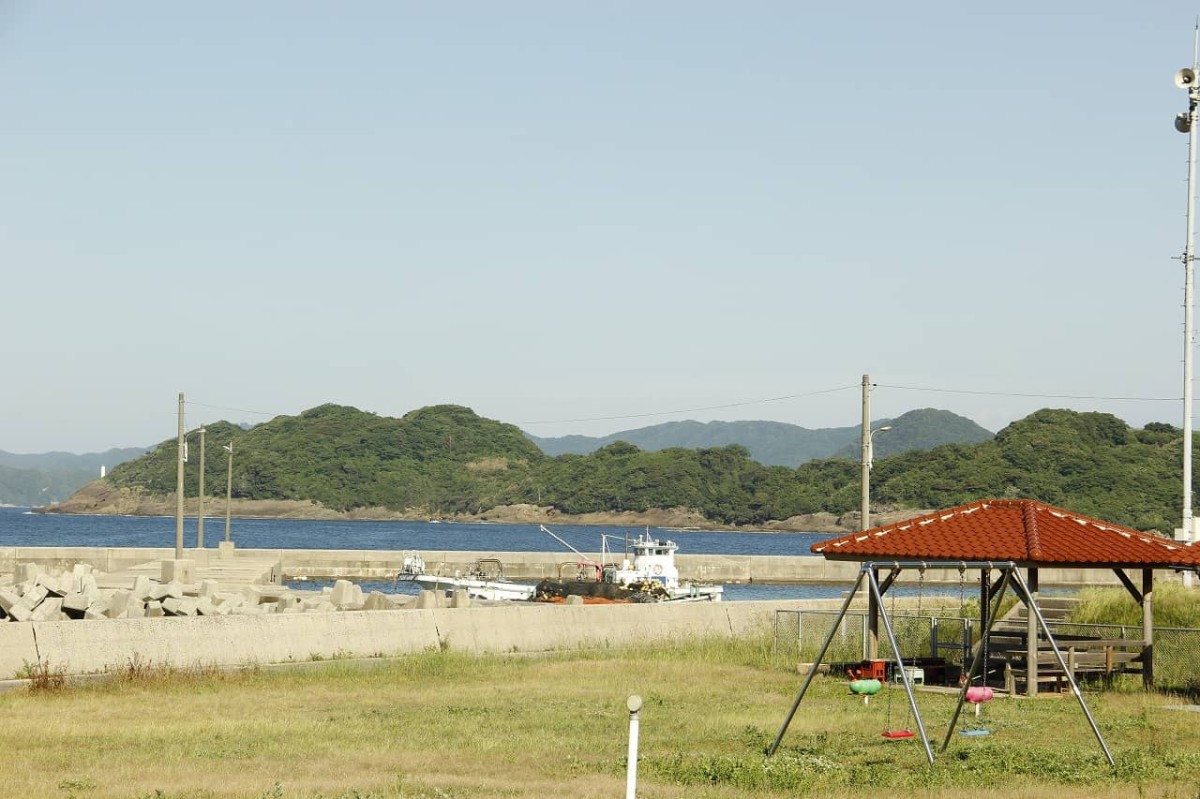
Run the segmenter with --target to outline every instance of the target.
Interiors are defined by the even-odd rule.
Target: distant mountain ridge
[[[769,421],[710,422],[682,421],[623,431],[600,437],[576,435],[547,438],[528,436],[546,455],[588,454],[618,441],[624,441],[648,452],[674,448],[699,449],[737,444],[746,447],[754,460],[764,465],[795,467],[812,460],[834,457],[858,460],[860,456],[861,426],[813,429],[785,423]],[[873,443],[876,458],[880,458],[912,451],[927,450],[945,444],[972,444],[991,440],[995,435],[969,419],[945,410],[927,408],[910,411],[893,419],[879,419],[872,423],[873,429],[888,426],[890,430],[876,434]]]
[[[116,448],[97,453],[78,454],[63,452],[53,452],[33,454],[17,454],[0,450],[0,504],[24,506],[36,506],[64,500],[85,484],[99,477],[101,465],[110,469],[118,464],[141,457],[148,449],[144,448]]]

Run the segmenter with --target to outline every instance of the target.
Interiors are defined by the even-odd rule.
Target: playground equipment
[[[1016,563],[1009,561],[995,562],[983,561],[930,562],[892,561],[863,563],[853,587],[847,594],[836,620],[831,624],[818,656],[812,663],[798,694],[766,754],[770,757],[776,751],[818,670],[823,663],[832,641],[853,600],[865,583],[879,610],[886,634],[896,658],[896,669],[902,680],[911,713],[924,748],[929,765],[933,765],[935,756],[916,702],[912,678],[904,663],[889,614],[883,600],[883,594],[904,569],[946,568],[951,569],[981,569],[981,582],[991,579],[987,576],[994,570],[1002,574],[994,587],[986,582],[988,606],[987,621],[970,667],[965,676],[956,707],[941,748],[943,752],[947,749],[974,678],[986,666],[983,662],[992,628],[998,614],[992,608],[998,609],[1010,585],[1034,617],[1052,650],[1110,766],[1115,766],[1115,761],[1086,703],[1075,679]],[[883,569],[891,570],[881,589],[876,572]],[[979,703],[973,702],[978,712]]]
[[[869,705],[870,697],[878,694],[882,687],[882,682],[875,679],[852,679],[849,685],[849,689],[852,694],[863,697],[864,705]]]
[[[965,693],[966,701],[972,703],[974,707],[974,713],[977,725],[980,715],[981,705],[991,700],[995,694],[990,686],[967,686]],[[983,726],[972,726],[961,730],[959,735],[970,737],[988,736],[991,732]]]

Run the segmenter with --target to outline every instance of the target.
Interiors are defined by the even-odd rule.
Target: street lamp
[[[873,466],[873,438],[875,434],[892,430],[891,426],[883,426],[872,430],[868,429],[864,437],[864,443],[862,459],[862,488],[861,529],[866,530],[870,528],[870,488],[870,472]]]
[[[222,446],[228,452],[227,461],[227,481],[225,527],[225,542],[230,542],[231,520],[231,503],[232,471],[233,443],[232,441],[227,445]]]

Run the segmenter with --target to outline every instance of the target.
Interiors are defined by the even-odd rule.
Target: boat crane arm
[[[596,566],[601,566],[593,560],[582,553],[566,541],[543,525],[539,524],[539,529],[549,535],[568,549],[578,555],[582,561]]]

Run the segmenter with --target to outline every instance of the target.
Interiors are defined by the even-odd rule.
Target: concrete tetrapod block
[[[71,593],[62,598],[61,609],[66,613],[74,618],[81,618],[87,610],[91,602],[89,598],[82,593]]]
[[[416,608],[421,610],[428,609],[435,609],[440,607],[440,593],[432,590],[421,590],[417,597]]]
[[[177,560],[165,560],[161,562],[160,582],[167,583],[173,581],[184,583],[194,583],[195,563],[192,559],[179,559]]]
[[[61,617],[63,600],[59,597],[47,597],[33,609],[30,619],[32,621],[52,621],[57,620]]]
[[[15,590],[11,588],[0,588],[0,610],[7,614],[13,606],[21,601],[21,595]]]
[[[36,580],[38,574],[44,571],[40,566],[34,563],[21,563],[16,566],[14,573],[14,583],[24,583]]]
[[[367,597],[363,604],[362,609],[366,611],[384,610],[388,610],[391,606],[386,597],[382,592],[376,591],[372,591]]]
[[[35,578],[35,586],[40,587],[45,589],[48,595],[52,595],[58,597],[64,596],[72,591],[74,587],[73,582],[73,577],[69,575],[53,575],[42,573]]]
[[[139,575],[135,577],[131,591],[133,596],[143,601],[152,598],[150,594],[155,584],[150,578],[144,575]]]
[[[119,589],[112,592],[109,597],[108,606],[105,615],[109,618],[113,619],[126,617],[131,603],[130,598],[130,593]]]
[[[331,595],[330,600],[334,605],[345,606],[355,603],[354,584],[348,580],[340,579],[335,581]]]
[[[37,606],[48,597],[49,592],[44,585],[35,585],[23,594],[23,600],[31,609]]]
[[[22,600],[9,608],[6,612],[12,621],[27,621],[31,619],[33,611],[32,607],[22,599]]]

